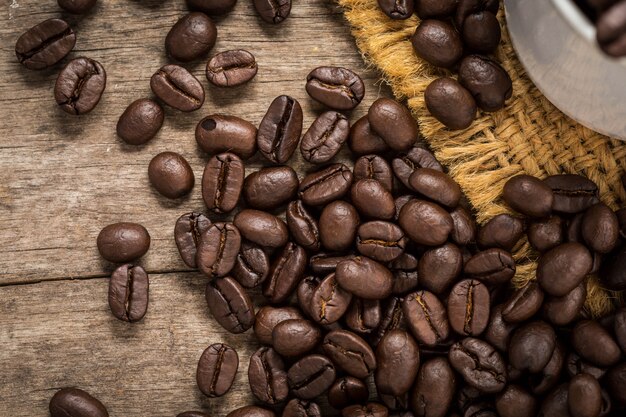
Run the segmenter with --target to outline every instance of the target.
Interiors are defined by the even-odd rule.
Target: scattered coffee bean
[[[354,123],[350,131],[350,135],[348,139],[348,144],[352,152],[358,155],[375,154],[387,151],[389,147],[385,141],[372,129],[367,116],[364,116]]]
[[[141,320],[147,312],[149,296],[149,280],[148,275],[142,267],[129,264],[125,264],[117,268],[111,276],[109,283],[108,302],[114,316],[120,320],[130,322],[136,322]]]
[[[392,149],[398,151],[406,151],[412,148],[419,136],[418,124],[411,114],[410,110],[401,104],[394,100],[386,98],[379,98],[373,103],[368,112],[368,117],[371,127],[386,143]]]
[[[320,217],[319,224],[320,237],[322,245],[328,250],[335,251],[345,251],[353,245],[359,224],[360,220],[359,214],[354,206],[344,201],[334,201],[327,205],[323,210]]]
[[[492,248],[478,253],[470,258],[465,264],[464,269],[464,273],[470,278],[477,279],[489,284],[493,284],[497,285],[509,282],[514,277],[516,270],[515,262],[510,253],[502,249]]]
[[[285,20],[289,16],[292,5],[292,0],[254,0],[253,3],[255,8],[261,19],[270,24],[278,24]]]
[[[237,155],[230,153],[222,153],[212,157],[207,164],[204,170],[202,180],[202,193],[203,199],[208,209],[217,213],[227,213],[233,210],[236,206],[239,200],[243,185],[245,172],[243,163]]]
[[[460,36],[451,24],[438,20],[424,20],[418,26],[411,38],[411,42],[414,50],[418,56],[435,66],[446,68],[452,68],[461,58],[463,54],[463,44]]]
[[[490,296],[487,287],[479,281],[475,280],[463,280],[456,284],[452,289],[448,298],[448,306],[447,308],[450,325],[456,333],[466,336],[478,336],[485,330],[489,321],[490,313]]]
[[[491,309],[491,313],[489,323],[484,334],[484,339],[500,351],[505,352],[508,348],[510,337],[512,333],[517,327],[517,323],[510,323],[505,321],[502,314],[505,305],[501,304],[496,306]]]
[[[411,393],[411,409],[416,417],[445,417],[451,405],[456,386],[456,379],[455,374],[447,360],[442,357],[435,357],[422,364],[418,372],[415,384]]]
[[[458,1],[456,0],[417,0],[415,3],[415,11],[419,18],[423,20],[431,18],[440,18],[452,15],[456,9]]]
[[[286,213],[286,218],[288,227],[291,234],[296,243],[308,250],[319,251],[321,240],[319,227],[317,221],[305,207],[301,200],[297,200],[289,203]]]
[[[352,298],[352,294],[340,287],[336,279],[335,272],[325,277],[314,290],[311,296],[309,310],[312,317],[317,323],[324,324],[332,324],[338,321],[345,313],[348,309]]]
[[[581,225],[581,230],[582,236],[588,248],[592,251],[603,254],[611,252],[615,247],[618,241],[620,228],[618,219],[614,212],[609,207],[602,203],[599,203],[587,209],[583,217]]]
[[[200,242],[197,248],[196,261],[199,270],[211,278],[222,277],[226,275],[233,269],[241,244],[241,236],[238,229],[231,223],[212,223],[200,236]]]
[[[529,175],[518,175],[507,181],[503,190],[503,198],[509,206],[518,212],[530,217],[535,217],[539,218],[548,216],[551,212],[554,200],[554,194],[551,188],[546,184],[540,180]]]
[[[516,245],[524,233],[524,224],[520,219],[507,214],[501,214],[494,217],[483,226],[478,234],[477,243],[483,248],[499,248],[510,252]]]
[[[248,370],[248,378],[251,390],[256,399],[266,404],[272,405],[277,404],[283,401],[287,398],[289,391],[289,387],[287,381],[287,374],[283,360],[281,358],[273,348],[263,346],[258,349],[250,358]]]
[[[77,115],[85,114],[90,112],[96,107],[100,100],[105,89],[107,80],[106,73],[102,65],[96,61],[88,58],[81,57],[72,60],[62,69],[57,78],[54,90],[55,100],[62,110],[70,114]]]
[[[286,224],[279,218],[269,213],[258,210],[250,209],[246,209],[239,212],[234,218],[233,223],[237,227],[244,238],[263,247],[267,247],[276,248],[284,246],[288,242],[289,233]]]
[[[217,54],[208,61],[206,68],[206,76],[210,83],[219,87],[235,87],[246,83],[253,79],[256,75],[258,70],[258,65],[254,56],[250,52],[240,49],[225,51]]]
[[[544,291],[553,296],[560,297],[564,296],[578,286],[583,280],[587,274],[591,271],[593,259],[588,249],[578,243],[565,243],[556,247],[543,255],[539,261],[537,269],[537,278],[539,283]]]
[[[602,395],[600,385],[596,379],[590,375],[586,374],[579,374],[571,379],[568,389],[568,402],[570,414],[574,417],[592,417],[599,416],[602,408]]]
[[[345,330],[334,330],[325,335],[322,347],[324,351],[337,367],[357,378],[365,378],[376,369],[377,364],[375,355],[371,348],[364,339],[352,332]]]
[[[393,285],[393,275],[385,266],[367,257],[356,257],[355,259],[343,261],[337,265],[336,274],[336,280],[343,289],[358,297],[366,299],[383,299],[388,297],[391,293]]]
[[[518,385],[508,385],[505,390],[498,394],[495,403],[496,410],[501,417],[532,417],[536,416],[537,406],[537,399],[524,389]]]
[[[305,320],[292,319],[281,322],[275,326],[272,335],[272,344],[275,350],[283,356],[292,357],[302,356],[316,347],[322,338],[321,330],[312,322]]]
[[[453,229],[453,222],[451,216],[441,207],[434,203],[418,199],[413,199],[404,205],[400,212],[398,222],[409,238],[418,244],[429,246],[438,246],[445,243]]]
[[[349,136],[350,128],[348,119],[340,113],[333,111],[329,111],[320,115],[313,123],[309,129],[304,135],[300,144],[300,150],[304,159],[315,164],[319,164],[330,161],[339,151],[341,147]]]
[[[452,241],[458,245],[467,245],[475,241],[477,233],[477,226],[470,212],[466,209],[460,206],[450,212],[453,222],[453,229],[450,238]]]
[[[75,388],[63,388],[55,393],[49,404],[49,409],[51,417],[80,417],[84,416],[95,417],[109,417],[106,407],[97,399],[81,389]]]
[[[564,233],[564,222],[559,216],[552,216],[545,219],[535,221],[530,224],[528,230],[528,241],[538,252],[545,252],[563,243],[565,238]]]
[[[518,323],[526,321],[536,314],[542,306],[544,298],[544,294],[537,282],[533,281],[524,287],[515,291],[507,301],[503,304],[502,316],[504,320],[510,323]]]
[[[162,126],[164,119],[164,112],[162,107],[155,101],[148,99],[139,99],[130,104],[120,117],[117,124],[117,135],[130,145],[143,145],[152,139],[158,132]]]
[[[507,72],[494,60],[488,57],[479,55],[469,55],[460,62],[458,82],[472,94],[478,106],[482,109],[489,112],[496,111],[504,107],[505,103],[512,95],[512,82]]]
[[[349,309],[346,313],[345,318],[346,325],[352,330],[358,333],[370,333],[376,329],[379,325],[381,320],[381,309],[379,300],[370,300],[353,297],[353,299]]]
[[[270,161],[277,164],[284,164],[290,159],[297,146],[300,139],[302,128],[303,115],[301,107],[297,100],[285,95],[278,97],[272,102],[259,127],[257,135],[257,142],[259,150],[264,157]]]
[[[149,179],[152,185],[159,193],[168,198],[173,199],[182,197],[190,193],[195,183],[195,178],[191,167],[184,157],[179,154],[172,152],[162,152],[154,157],[151,161],[148,168]]]
[[[587,294],[585,284],[582,283],[564,296],[560,297],[551,297],[547,298],[543,305],[543,314],[546,320],[557,326],[564,326],[574,321],[580,312],[585,302]]]
[[[610,333],[595,321],[583,320],[578,323],[574,328],[572,332],[571,341],[572,346],[579,355],[593,364],[602,367],[607,367],[614,366],[621,359],[621,352],[619,347]]]
[[[449,289],[456,280],[462,271],[463,265],[463,259],[461,251],[455,244],[447,243],[439,247],[427,250],[422,256],[419,261],[418,272],[419,282],[422,287],[436,294],[441,295]]]
[[[392,223],[383,221],[372,221],[360,225],[357,232],[356,245],[357,249],[360,253],[377,261],[382,262],[389,262],[394,260],[404,253],[407,241],[401,228]]]
[[[379,6],[387,16],[395,20],[403,20],[407,19],[413,15],[415,2],[410,0],[378,0],[378,4]]]
[[[353,203],[356,207],[360,214],[367,218],[389,220],[394,217],[396,211],[393,196],[381,183],[373,179],[364,179],[356,182],[352,185],[351,192],[351,198]],[[371,203],[376,201],[376,205]]]
[[[340,110],[350,110],[355,108],[363,99],[365,92],[365,87],[361,78],[355,73],[348,69],[340,67],[319,67],[310,72],[307,77],[306,90],[311,97],[321,103],[333,109]]]
[[[405,252],[387,265],[393,274],[394,278],[392,294],[403,295],[415,290],[419,284],[420,278],[418,272],[418,261],[416,257]]]
[[[250,207],[262,210],[269,210],[274,209],[292,200],[296,197],[299,184],[298,176],[294,170],[288,166],[280,166],[276,167],[269,167],[263,168],[247,176],[243,186],[243,194],[246,201]]]
[[[254,288],[263,283],[269,274],[270,266],[269,258],[262,248],[251,242],[243,241],[241,247],[236,259],[235,264],[231,272],[232,276],[245,288]]]
[[[62,60],[74,48],[76,41],[76,37],[75,33],[68,23],[60,19],[48,19],[31,28],[21,35],[17,41],[15,47],[15,52],[20,63],[30,70],[42,70],[50,67]]]
[[[426,89],[424,95],[426,105],[430,113],[440,122],[450,129],[455,130],[460,130],[468,128],[476,117],[477,105],[475,100],[471,93],[455,80],[451,78],[445,77],[434,80]]]
[[[222,396],[228,392],[232,385],[238,369],[239,361],[237,352],[229,346],[221,343],[217,343],[209,346],[203,353],[198,363],[196,376],[197,384],[202,393],[209,397],[217,397]]]
[[[451,346],[449,354],[449,360],[452,367],[462,376],[466,383],[484,393],[497,393],[501,391],[505,388],[507,381],[507,374],[505,364],[501,356],[491,345],[478,339],[472,338],[467,338]]]
[[[257,313],[254,324],[254,333],[259,343],[267,345],[272,345],[272,335],[274,327],[279,323],[286,320],[295,319],[302,319],[304,318],[299,310],[294,307],[276,307],[268,305],[260,308]]]
[[[447,207],[454,208],[458,205],[462,195],[459,185],[448,175],[435,169],[427,168],[418,168],[413,172],[409,178],[409,186],[418,193],[438,203]]]
[[[381,404],[371,402],[364,405],[352,405],[347,407],[343,409],[341,413],[342,417],[388,417],[389,413],[387,407]]]
[[[206,288],[206,300],[210,311],[217,322],[228,331],[236,334],[246,332],[253,324],[255,319],[254,308],[251,300],[248,294],[239,283],[230,277],[224,277],[211,281]]]
[[[376,359],[377,367],[375,373],[375,379],[378,392],[398,396],[407,393],[410,389],[417,375],[420,363],[420,357],[418,344],[409,333],[403,330],[396,329],[389,332],[382,338],[377,347],[376,352]]]
[[[545,178],[544,183],[552,189],[554,194],[553,209],[555,211],[567,214],[574,214],[582,212],[598,202],[597,191],[597,185],[587,178],[577,175],[566,174],[564,175],[556,175]]]
[[[276,414],[272,411],[261,407],[255,406],[245,406],[232,411],[225,417],[276,417]]]
[[[352,404],[365,403],[369,397],[369,390],[367,385],[361,380],[351,376],[348,376],[337,379],[328,391],[328,401],[331,406],[336,409],[342,409]]]
[[[371,179],[376,180],[382,184],[389,192],[393,191],[393,173],[391,168],[384,158],[377,155],[366,155],[356,159],[353,171],[355,182],[364,179]]]
[[[315,398],[327,390],[333,383],[336,375],[335,368],[332,363],[327,357],[317,354],[306,356],[297,362],[288,370],[288,381],[292,394],[298,398],[307,400]]]
[[[514,331],[511,337],[509,345],[509,362],[515,369],[532,373],[537,373],[543,370],[550,360],[556,345],[556,335],[553,328],[543,321],[536,321],[526,324]]]
[[[200,58],[206,55],[213,47],[217,39],[217,29],[214,23],[206,14],[198,12],[192,12],[179,19],[169,32],[165,40],[165,48],[168,55],[174,59],[183,62],[189,62]]]
[[[150,246],[150,236],[148,232],[142,225],[135,223],[122,222],[109,225],[103,228],[100,232],[97,238],[97,245],[100,255],[108,261],[118,263],[123,263],[132,261],[141,257],[147,252]]]
[[[464,21],[462,32],[462,38],[465,46],[470,50],[484,54],[492,54],[497,48],[501,39],[501,27],[495,14],[488,11],[482,11],[468,16]]]
[[[192,212],[182,215],[177,221],[175,227],[174,235],[178,250],[183,261],[186,265],[192,268],[197,268],[196,259],[197,249],[199,245],[201,236],[211,225],[210,219],[201,213]]]
[[[205,98],[205,94],[204,89],[198,79],[184,68],[177,65],[168,64],[164,66],[160,69],[152,76],[150,84],[152,90],[157,97],[170,107],[185,112],[191,112],[197,110],[203,105]]]
[[[263,291],[263,295],[273,303],[282,303],[288,299],[296,288],[299,282],[302,278],[307,264],[307,256],[305,250],[301,247],[289,241],[279,255],[272,263],[268,278],[264,283]]]
[[[433,294],[427,291],[419,291],[406,296],[402,302],[402,310],[406,318],[408,327],[419,342],[428,346],[434,346],[446,340],[449,334],[449,324],[446,309],[439,299]]]
[[[284,409],[281,417],[322,417],[322,412],[320,408],[316,403],[299,399],[291,399],[287,404]]]
[[[350,188],[353,178],[352,173],[348,167],[342,164],[333,164],[321,170],[307,175],[300,183],[299,195],[305,204],[313,206],[318,206],[325,205],[344,196]]]
[[[249,122],[235,116],[214,114],[206,117],[200,121],[196,127],[195,134],[196,141],[201,149],[210,154],[218,154],[224,152],[228,152],[233,153],[243,159],[247,159],[251,157],[256,153],[257,149],[256,139],[257,131],[256,127]]]

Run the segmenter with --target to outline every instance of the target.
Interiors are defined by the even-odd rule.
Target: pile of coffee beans
[[[622,0],[576,0],[576,2],[596,26],[596,35],[597,41],[601,49],[607,54],[614,57],[621,57],[626,56],[626,1]]]
[[[499,0],[378,0],[379,6],[386,15],[393,19],[407,19],[415,13],[421,20],[411,40],[416,55],[434,66],[457,72],[458,80],[448,77],[441,77],[432,82],[425,91],[425,103],[430,113],[438,120],[451,130],[466,129],[475,120],[478,108],[486,112],[493,112],[501,109],[512,95],[512,82],[508,74],[492,56],[501,41],[501,28],[496,16],[499,9]]]

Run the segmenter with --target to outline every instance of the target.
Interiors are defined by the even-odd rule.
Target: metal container
[[[595,27],[572,0],[505,0],[505,6],[508,29],[514,47],[521,62],[532,80],[542,93],[560,110],[583,125],[608,136],[626,140],[626,59],[615,59],[604,54],[597,44]]]

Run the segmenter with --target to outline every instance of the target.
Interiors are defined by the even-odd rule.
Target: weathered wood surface
[[[228,335],[211,319],[204,302],[204,279],[180,262],[172,237],[175,219],[184,212],[204,209],[199,184],[207,156],[198,151],[193,134],[197,121],[208,114],[217,112],[237,115],[258,124],[271,100],[279,94],[290,94],[300,101],[305,112],[305,129],[324,108],[309,99],[303,87],[306,74],[317,65],[340,65],[355,69],[366,80],[367,94],[363,104],[351,115],[352,122],[365,113],[368,107],[381,93],[376,74],[366,70],[339,10],[330,0],[295,1],[291,17],[280,26],[270,27],[258,20],[249,0],[241,0],[232,14],[218,20],[218,42],[213,52],[244,47],[255,54],[259,62],[259,75],[249,85],[229,90],[207,88],[207,101],[200,111],[186,115],[167,108],[165,125],[155,140],[140,148],[125,145],[114,135],[117,118],[132,100],[151,95],[148,78],[166,61],[162,42],[171,25],[186,12],[183,0],[101,0],[94,12],[82,18],[61,13],[55,0],[2,0],[0,35],[0,237],[0,416],[22,417],[45,416],[49,399],[57,387],[81,386],[103,400],[113,417],[172,416],[186,409],[206,409],[214,416],[224,416],[228,410],[250,401],[246,371],[253,337]],[[92,114],[76,118],[58,110],[51,94],[60,65],[43,72],[27,71],[16,62],[13,49],[16,39],[25,30],[47,18],[65,16],[77,30],[78,42],[70,57],[85,55],[101,62],[108,72],[108,86],[102,101]],[[106,296],[111,265],[99,259],[94,240],[103,225],[123,220],[144,223],[152,237],[152,248],[140,262],[151,274],[151,303],[145,321],[132,326],[115,320],[108,310]],[[237,387],[222,399],[204,399],[195,386],[195,367],[202,350],[218,340],[233,344],[240,353],[241,364]],[[196,186],[191,196],[181,201],[169,201],[156,194],[148,184],[147,167],[152,156],[170,149],[184,154],[196,172]],[[203,60],[186,66],[207,86]],[[301,173],[311,168],[297,155],[291,162]],[[262,161],[256,157],[248,167],[258,166]]]

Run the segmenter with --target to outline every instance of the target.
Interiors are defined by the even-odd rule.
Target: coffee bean
[[[64,111],[70,114],[77,115],[85,114],[91,112],[98,104],[105,89],[107,79],[105,70],[99,62],[85,57],[81,57],[72,60],[62,69],[57,78],[54,90],[54,94],[56,102]]]
[[[301,247],[289,241],[283,249],[277,258],[273,260],[268,277],[264,284],[263,291],[263,295],[269,299],[271,303],[282,303],[289,298],[302,278],[307,264],[307,256],[305,250]]]
[[[350,375],[359,378],[365,378],[376,369],[377,364],[375,355],[371,348],[366,341],[356,334],[346,330],[333,330],[324,337],[322,347],[324,351],[337,367],[343,370]]]
[[[516,270],[515,261],[509,252],[497,248],[493,248],[478,253],[472,257],[465,263],[464,272],[469,278],[478,279],[488,284],[497,285],[508,283],[514,277]]]
[[[601,275],[602,282],[607,288],[618,291],[621,290],[626,289],[626,246],[623,246],[612,254],[605,260]]]
[[[614,212],[606,204],[600,203],[588,208],[583,217],[581,228],[582,236],[588,248],[593,251],[604,254],[612,251],[616,246],[619,236],[620,229],[618,219]]]
[[[210,154],[218,154],[224,152],[231,152],[243,159],[248,159],[256,153],[257,149],[256,141],[257,131],[256,127],[249,122],[235,116],[214,114],[206,117],[200,121],[196,127],[195,134],[196,141],[202,150]]]
[[[109,283],[108,303],[114,316],[120,320],[130,322],[136,322],[141,320],[147,312],[149,296],[149,280],[148,275],[142,267],[129,264],[125,264],[117,268],[111,276]]]
[[[490,311],[490,296],[487,287],[479,281],[466,279],[456,284],[452,289],[448,298],[448,316],[452,329],[459,334],[466,336],[476,336],[481,334],[486,328],[489,321]]]
[[[450,239],[457,244],[462,246],[467,245],[475,241],[477,230],[476,224],[470,212],[466,209],[460,206],[449,213],[453,221],[453,228]]]
[[[547,217],[551,212],[553,203],[555,198],[552,189],[546,184],[537,178],[529,175],[518,175],[507,181],[504,187],[502,197],[509,206],[518,212],[530,217]]]
[[[192,12],[179,19],[166,36],[165,43],[165,48],[168,55],[177,61],[188,62],[198,59],[206,55],[214,47],[217,37],[217,29],[215,25],[212,21],[206,14],[198,12]]]
[[[299,399],[293,399],[288,402],[283,411],[281,417],[321,417],[322,413],[320,407],[316,403]]]
[[[457,0],[417,0],[415,3],[415,11],[419,18],[422,20],[439,17],[439,18],[449,16],[454,13],[458,2]]]
[[[387,408],[381,404],[371,402],[364,405],[352,405],[347,407],[343,409],[341,413],[342,417],[388,417],[389,413]]]
[[[177,415],[176,417],[210,417],[210,415],[206,413],[199,411],[187,411]]]
[[[218,213],[226,213],[231,211],[236,207],[243,187],[245,170],[244,165],[240,158],[236,155],[231,153],[223,153],[214,156],[210,159],[205,168],[202,179],[202,195],[205,203],[209,210]]]
[[[233,222],[239,230],[244,238],[263,247],[277,248],[284,246],[287,242],[289,234],[286,224],[279,218],[269,213],[257,210],[249,209],[244,209],[235,216]]]
[[[537,273],[537,279],[544,291],[553,296],[562,297],[571,291],[581,283],[587,274],[591,271],[593,259],[589,252],[583,245],[576,243],[566,243],[556,247],[543,255],[538,262]]]
[[[554,194],[553,210],[559,212],[569,214],[576,214],[585,210],[598,202],[597,191],[598,193],[597,185],[587,178],[577,175],[566,174],[564,175],[556,175],[546,178],[543,182],[553,190]]]
[[[449,324],[446,309],[435,295],[427,291],[419,291],[410,294],[404,298],[402,305],[402,309],[407,321],[408,326],[413,334],[420,343],[429,346],[434,346],[446,340],[449,334]]]
[[[335,251],[344,251],[348,249],[353,245],[359,224],[360,220],[359,214],[354,206],[344,201],[334,201],[327,205],[323,210],[320,217],[319,224],[320,237],[322,245],[328,250]]]
[[[476,117],[477,105],[475,100],[471,93],[458,82],[451,78],[445,77],[434,80],[427,88],[424,93],[425,104],[431,115],[451,130],[460,130],[468,128]]]
[[[243,242],[231,273],[234,278],[245,288],[254,288],[263,283],[269,274],[270,266],[270,261],[268,255],[258,246],[250,242]]]
[[[356,244],[357,248],[360,253],[377,261],[382,262],[389,262],[399,257],[404,251],[406,246],[407,240],[402,229],[395,224],[383,221],[370,221],[359,226],[357,233]]]
[[[346,376],[336,380],[328,391],[328,401],[331,406],[336,409],[342,409],[350,405],[365,403],[369,397],[369,390],[367,385],[361,380],[351,376]]]
[[[494,14],[498,13],[500,0],[459,0],[457,4],[456,13],[454,17],[454,22],[457,28],[463,29],[466,18],[472,14],[484,11],[488,11]]]
[[[543,316],[551,323],[558,326],[563,326],[568,324],[575,320],[582,308],[585,302],[587,293],[585,283],[581,283],[571,291],[562,297],[550,297],[546,299],[543,305]]]
[[[162,195],[171,199],[176,199],[184,196],[190,193],[195,183],[195,179],[192,168],[182,155],[172,152],[162,152],[154,157],[151,161],[148,168],[149,180],[153,187]]]
[[[221,15],[227,13],[233,9],[237,2],[237,0],[186,0],[187,7],[193,10],[197,10],[210,15]]]
[[[49,409],[51,417],[81,417],[85,416],[94,417],[109,417],[106,407],[97,399],[81,389],[75,388],[63,388],[55,393],[49,404]]]
[[[320,254],[313,255],[310,259],[309,265],[313,273],[322,275],[331,273],[335,271],[338,263],[345,260],[354,259],[356,255],[350,254],[346,255],[319,253]]]
[[[256,10],[261,19],[268,23],[274,24],[278,24],[285,20],[289,15],[291,10],[292,2],[291,0],[254,0],[253,3]]]
[[[556,336],[553,328],[542,321],[535,321],[526,324],[514,331],[511,337],[509,345],[509,361],[512,366],[518,370],[533,373],[541,372],[550,360],[556,345]]]
[[[222,277],[226,275],[233,269],[241,243],[241,236],[238,229],[231,223],[214,223],[200,235],[200,242],[197,248],[196,261],[199,270],[210,278]]]
[[[498,248],[510,251],[513,249],[524,233],[524,224],[520,219],[507,214],[500,214],[489,220],[479,231],[477,242],[483,248]]]
[[[254,56],[249,52],[240,48],[239,50],[230,50],[219,53],[212,57],[208,62],[206,68],[206,76],[210,83],[219,87],[235,87],[246,83],[253,79],[256,75],[258,70],[258,65]]]
[[[451,347],[448,355],[451,366],[462,376],[466,383],[484,393],[492,394],[500,392],[505,388],[507,381],[507,377],[506,366],[501,356],[491,345],[478,339],[469,337],[455,344]]]
[[[398,151],[407,151],[413,147],[419,136],[418,124],[407,107],[394,100],[386,98],[378,98],[371,106],[368,112],[368,119],[372,128],[387,144],[392,149]]]
[[[353,172],[355,181],[366,179],[370,179],[377,180],[386,189],[391,192],[393,188],[393,174],[391,168],[384,158],[376,155],[368,155],[358,158],[355,162]]]
[[[508,385],[505,390],[500,393],[496,398],[495,405],[499,416],[504,417],[536,417],[537,401],[534,396],[533,396],[522,387],[518,385]]]
[[[314,317],[312,307],[312,303],[313,295],[315,291],[318,287],[321,282],[320,278],[313,276],[307,276],[300,281],[296,290],[296,295],[299,307],[304,313],[310,317]]]
[[[315,206],[325,205],[344,196],[350,188],[353,178],[352,173],[348,167],[343,164],[332,164],[320,170],[307,175],[300,183],[299,196],[305,204]]]
[[[371,344],[373,347],[377,346],[380,341],[385,334],[394,329],[406,329],[407,327],[402,306],[403,299],[397,296],[393,296],[381,302],[381,308],[382,314],[379,326],[374,331],[371,335],[370,340]]]
[[[348,144],[352,152],[358,155],[375,154],[385,152],[389,150],[389,147],[385,141],[374,131],[373,131],[367,116],[363,116],[353,124],[350,131],[350,135],[348,139]]]
[[[495,14],[488,11],[484,11],[469,15],[464,21],[464,23],[461,35],[465,46],[469,49],[478,53],[487,54],[493,53],[497,48],[501,39],[501,27]]]
[[[567,368],[567,372],[570,378],[582,373],[585,373],[590,375],[597,379],[601,379],[606,373],[607,369],[602,367],[598,367],[586,361],[574,352],[570,352],[567,358],[566,364]]]
[[[97,238],[97,244],[98,250],[101,256],[108,261],[118,263],[123,263],[135,260],[143,256],[149,250],[151,238],[148,232],[142,225],[135,223],[122,222],[108,225],[101,230]]]
[[[84,14],[90,11],[96,4],[97,0],[57,0],[58,5],[67,12],[75,14]]]
[[[626,362],[624,362],[615,367],[609,371],[606,379],[607,383],[608,390],[610,393],[613,400],[617,402],[622,406],[626,405]]]
[[[603,51],[611,56],[618,57],[624,56],[626,49],[624,45],[623,29],[626,24],[626,6],[620,2],[610,2],[614,4],[605,11],[599,15],[596,25],[596,37],[599,44]]]
[[[459,69],[459,73],[458,82],[471,93],[479,107],[484,110],[490,112],[496,111],[504,107],[505,103],[512,95],[512,82],[507,72],[494,60],[488,57],[479,55],[469,55],[462,60]]]
[[[255,406],[245,406],[232,411],[225,417],[276,417],[275,413],[272,411],[261,407]]]
[[[178,219],[175,226],[174,235],[178,250],[182,260],[188,266],[192,268],[196,268],[196,255],[201,235],[212,225],[210,219],[201,213],[190,212],[183,215]]]
[[[284,95],[278,97],[272,102],[259,127],[257,135],[257,141],[258,147],[263,156],[270,161],[277,164],[284,164],[289,160],[298,145],[302,129],[303,113],[300,105],[296,99]]]
[[[530,224],[528,230],[528,238],[529,242],[534,248],[540,252],[545,252],[559,245],[564,242],[564,223],[560,217],[556,216],[551,216],[549,218],[535,221]]]
[[[288,381],[292,394],[298,398],[307,400],[315,398],[325,392],[333,383],[336,375],[335,368],[332,363],[327,357],[317,354],[312,354],[304,357],[294,364],[288,371]]]
[[[500,351],[505,352],[508,348],[510,337],[512,333],[517,327],[517,323],[510,323],[504,320],[503,316],[503,312],[505,305],[501,304],[492,308],[488,326],[484,334],[484,339]]]
[[[350,307],[345,316],[346,325],[352,330],[358,333],[370,333],[376,329],[380,323],[381,319],[381,308],[379,300],[370,300],[353,297]]]
[[[385,394],[379,394],[379,398],[388,409],[390,413],[392,410],[396,411],[403,410],[408,414],[412,414],[408,411],[406,411],[409,407],[409,396],[408,392],[400,396],[396,396]]]
[[[520,323],[526,321],[536,314],[542,306],[545,295],[535,280],[526,285],[526,286],[515,291],[511,296],[504,304],[502,312],[502,316],[504,320],[510,323]]]
[[[339,151],[344,142],[347,140],[350,131],[349,120],[343,115],[334,111],[329,111],[320,115],[313,123],[309,129],[304,135],[300,144],[300,150],[304,159],[314,164],[318,164],[330,161]]]
[[[255,318],[254,308],[250,297],[240,284],[230,277],[223,277],[212,281],[207,285],[205,294],[207,303],[212,315],[219,324],[228,331],[235,334],[243,333],[253,326]]]
[[[316,220],[305,207],[301,200],[297,200],[289,203],[286,213],[286,218],[288,227],[291,234],[296,243],[308,250],[319,251],[321,240],[319,227]]]
[[[441,20],[424,20],[419,24],[411,38],[411,42],[414,50],[417,56],[437,67],[452,68],[461,58],[463,54],[463,44],[459,34],[452,25]]]
[[[403,20],[407,19],[413,15],[415,2],[408,0],[378,0],[378,5],[386,15],[392,19],[397,20]]]
[[[313,292],[310,302],[310,312],[313,319],[318,323],[327,325],[337,322],[345,313],[349,307],[353,295],[339,286],[334,272],[324,278]]]
[[[579,355],[593,364],[602,367],[609,367],[614,365],[620,360],[621,352],[619,347],[610,333],[595,321],[587,320],[582,320],[574,328],[572,332],[571,343],[573,348]]]
[[[452,208],[457,206],[462,195],[461,190],[457,183],[450,177],[446,174],[437,170],[428,168],[417,168],[411,175],[409,179],[409,184],[411,188],[420,194],[442,205]]]
[[[457,246],[451,243],[447,243],[440,247],[427,250],[420,259],[418,269],[418,273],[420,284],[426,289],[436,294],[442,294],[450,288],[462,271],[463,263],[463,259],[461,251]]]
[[[568,408],[568,383],[563,383],[553,390],[543,401],[540,408],[538,416],[543,417],[553,416],[558,417],[568,417],[570,416]]]
[[[416,417],[445,417],[450,408],[455,390],[456,382],[455,372],[451,369],[449,362],[444,357],[435,357],[422,364],[419,370],[414,387],[411,392],[411,409]]]
[[[399,224],[411,240],[420,245],[433,246],[438,246],[446,242],[453,228],[453,221],[449,214],[440,206],[434,203],[418,199],[414,199],[405,204],[400,213],[398,221]]]
[[[388,297],[391,293],[393,282],[393,276],[389,270],[383,265],[367,257],[356,257],[355,259],[343,261],[337,265],[336,274],[336,280],[343,289],[358,297],[368,299],[383,299]]]
[[[27,68],[33,70],[42,70],[51,67],[69,54],[74,47],[76,42],[76,37],[75,33],[68,23],[60,19],[48,19],[34,26],[21,35],[17,41],[15,47],[15,52],[19,62]]]
[[[295,319],[290,319],[277,324],[272,333],[272,345],[277,352],[281,355],[289,357],[293,357],[302,356],[315,348],[322,338],[321,330],[313,323],[307,320]]]
[[[416,170],[420,168],[427,168],[438,171],[443,172],[443,168],[439,163],[431,152],[424,148],[417,146],[411,149],[405,154],[399,156],[392,161],[393,170],[397,178],[408,188],[412,188],[409,181],[411,174]]]
[[[386,266],[390,269],[394,276],[392,292],[393,294],[402,295],[415,290],[419,284],[418,265],[418,261],[416,257],[406,253],[405,252]]]
[[[299,183],[297,175],[291,167],[287,166],[280,166],[276,167],[266,167],[252,173],[245,180],[243,187],[243,193],[249,207],[265,210],[269,210],[274,209],[282,205],[295,198],[298,190]]]
[[[417,375],[420,363],[420,359],[419,348],[417,343],[409,333],[403,330],[395,330],[388,332],[379,343],[376,350],[376,359],[377,367],[375,373],[376,388],[379,393],[388,394],[396,396],[402,395],[408,392],[412,385]]]
[[[559,381],[565,362],[565,349],[560,341],[557,341],[556,345],[551,357],[546,366],[542,369],[540,373],[534,375],[528,379],[530,390],[536,395],[543,395],[547,393],[555,387]]]
[[[139,99],[130,104],[120,117],[117,124],[117,135],[130,145],[143,145],[152,139],[158,132],[162,126],[164,119],[164,112],[162,107],[156,102],[150,99]]]
[[[317,101],[335,110],[350,110],[355,108],[363,99],[365,92],[365,87],[363,81],[357,74],[347,68],[323,66],[325,67],[319,67],[310,72],[307,77],[306,90],[309,95]]]
[[[239,360],[237,352],[229,346],[221,343],[217,343],[209,346],[203,353],[198,363],[196,377],[197,383],[199,388],[203,394],[209,397],[219,397],[225,394],[230,390],[237,372],[239,364]]]
[[[250,358],[248,370],[248,377],[250,388],[256,399],[266,404],[274,405],[283,401],[288,397],[289,390],[284,362],[274,349],[264,346],[258,349]]]
[[[197,110],[203,105],[205,98],[205,94],[204,89],[198,79],[184,68],[177,65],[170,64],[162,67],[152,76],[150,84],[152,90],[157,97],[170,107],[185,112],[191,112]]]
[[[254,325],[254,333],[259,343],[267,345],[272,345],[272,335],[274,327],[279,323],[286,320],[295,319],[302,319],[304,318],[299,310],[294,307],[275,307],[268,305],[260,308],[256,314]]]
[[[602,395],[600,385],[596,379],[590,375],[586,374],[580,374],[571,379],[568,389],[568,401],[570,414],[574,417],[599,417],[602,406]]]

